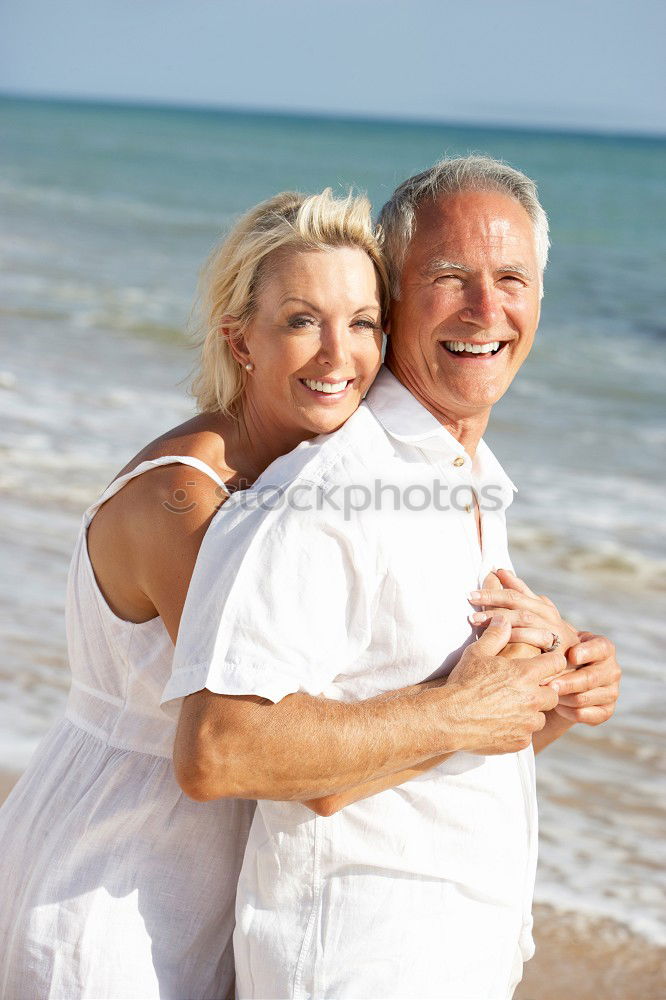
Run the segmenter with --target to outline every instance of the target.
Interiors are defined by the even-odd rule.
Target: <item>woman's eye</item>
[[[290,317],[288,320],[288,326],[295,329],[302,329],[314,324],[315,322],[314,317],[304,314],[300,314]]]
[[[354,320],[352,325],[359,328],[372,331],[379,329],[378,324],[369,319],[362,319],[361,318]]]

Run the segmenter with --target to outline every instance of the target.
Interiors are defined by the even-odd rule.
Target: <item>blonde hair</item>
[[[384,318],[388,305],[388,278],[378,237],[373,229],[370,203],[366,197],[349,195],[345,198],[335,198],[329,187],[320,193],[308,196],[292,192],[283,192],[253,208],[240,219],[225,239],[213,251],[203,269],[191,325],[201,350],[199,367],[191,385],[200,412],[236,413],[247,383],[247,373],[234,357],[226,337],[221,332],[222,318],[229,315],[234,317],[232,336],[240,337],[256,308],[259,287],[269,256],[278,250],[287,249],[294,251],[325,250],[341,247],[359,248],[368,254],[379,278],[382,314]]]

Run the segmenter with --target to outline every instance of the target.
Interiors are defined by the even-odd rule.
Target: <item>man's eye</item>
[[[450,281],[462,281],[461,275],[456,274],[443,274],[436,276],[435,281],[439,283]]]

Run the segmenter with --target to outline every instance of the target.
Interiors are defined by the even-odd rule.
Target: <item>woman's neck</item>
[[[279,426],[263,418],[252,405],[245,400],[237,416],[221,418],[220,433],[224,440],[225,464],[232,474],[228,484],[231,488],[245,488],[253,483],[275,459],[289,452],[304,440],[316,435],[295,427]]]

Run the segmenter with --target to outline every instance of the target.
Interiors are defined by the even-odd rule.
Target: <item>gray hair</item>
[[[466,191],[495,191],[503,193],[519,202],[527,213],[533,225],[537,260],[541,285],[548,258],[549,230],[547,215],[539,201],[536,184],[524,174],[502,162],[490,157],[471,155],[453,159],[443,159],[425,171],[410,178],[397,187],[389,201],[383,206],[378,221],[383,237],[383,244],[388,266],[392,295],[398,299],[400,290],[400,275],[409,243],[413,236],[416,212],[422,202]]]

